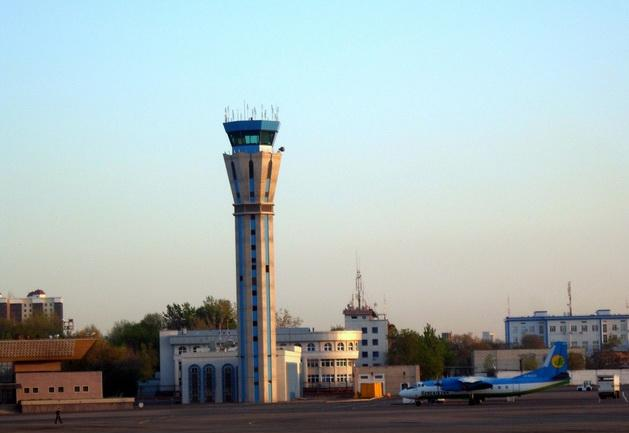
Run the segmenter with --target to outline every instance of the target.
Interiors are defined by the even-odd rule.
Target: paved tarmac
[[[623,400],[607,400],[599,402],[596,393],[575,392],[573,388],[524,396],[513,403],[500,399],[490,400],[478,406],[468,406],[465,401],[452,401],[419,407],[401,404],[399,399],[364,401],[301,401],[285,404],[263,405],[203,405],[147,407],[130,411],[64,414],[64,425],[53,425],[54,415],[12,415],[0,417],[0,432],[42,432],[54,430],[69,432],[219,432],[223,433],[238,432],[326,432],[401,432],[418,431],[431,433],[492,432],[629,432],[629,404]]]

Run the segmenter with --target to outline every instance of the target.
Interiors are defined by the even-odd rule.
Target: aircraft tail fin
[[[546,356],[544,364],[539,368],[522,375],[522,377],[533,377],[549,379],[559,379],[568,377],[568,350],[567,343],[563,342],[555,342]]]

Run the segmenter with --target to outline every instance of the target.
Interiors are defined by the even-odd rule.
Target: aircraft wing
[[[489,382],[483,379],[485,378],[475,377],[467,377],[459,379],[459,381],[463,389],[467,391],[472,391],[492,388],[494,386]]]

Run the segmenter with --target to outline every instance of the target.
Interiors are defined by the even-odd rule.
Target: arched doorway
[[[237,385],[236,370],[233,365],[229,364],[223,365],[222,372],[223,398],[223,402],[237,402]]]
[[[215,370],[214,366],[209,364],[204,366],[203,371],[204,397],[204,401],[208,403],[214,403],[216,400],[215,391],[216,387]]]
[[[188,370],[189,380],[188,379],[189,387],[189,395],[190,403],[198,403],[200,400],[200,369],[198,365],[191,365]]]

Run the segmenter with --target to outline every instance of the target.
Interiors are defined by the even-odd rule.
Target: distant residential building
[[[495,339],[495,334],[492,332],[488,331],[484,331],[483,330],[481,340],[484,341],[482,342],[493,343]]]
[[[627,321],[629,320],[629,315],[619,314],[612,314],[610,309],[599,309],[593,315],[549,315],[547,311],[535,311],[532,316],[512,317],[505,317],[505,340],[508,345],[519,345],[525,335],[534,335],[540,337],[548,348],[555,342],[562,341],[568,343],[570,348],[581,348],[588,354],[601,349],[603,345],[615,336],[619,341],[621,346],[629,346]]]
[[[35,315],[40,314],[50,317],[57,317],[63,321],[63,298],[59,297],[50,297],[41,289],[30,291],[25,298],[16,298],[0,294],[0,319],[7,319],[16,322],[21,322]]]
[[[386,365],[388,350],[388,327],[389,323],[384,315],[380,315],[370,306],[365,301],[361,273],[357,269],[356,280],[356,292],[351,301],[343,311],[345,322],[345,330],[352,330],[361,331],[362,335],[358,346],[359,356],[356,366],[358,367],[379,366]]]

